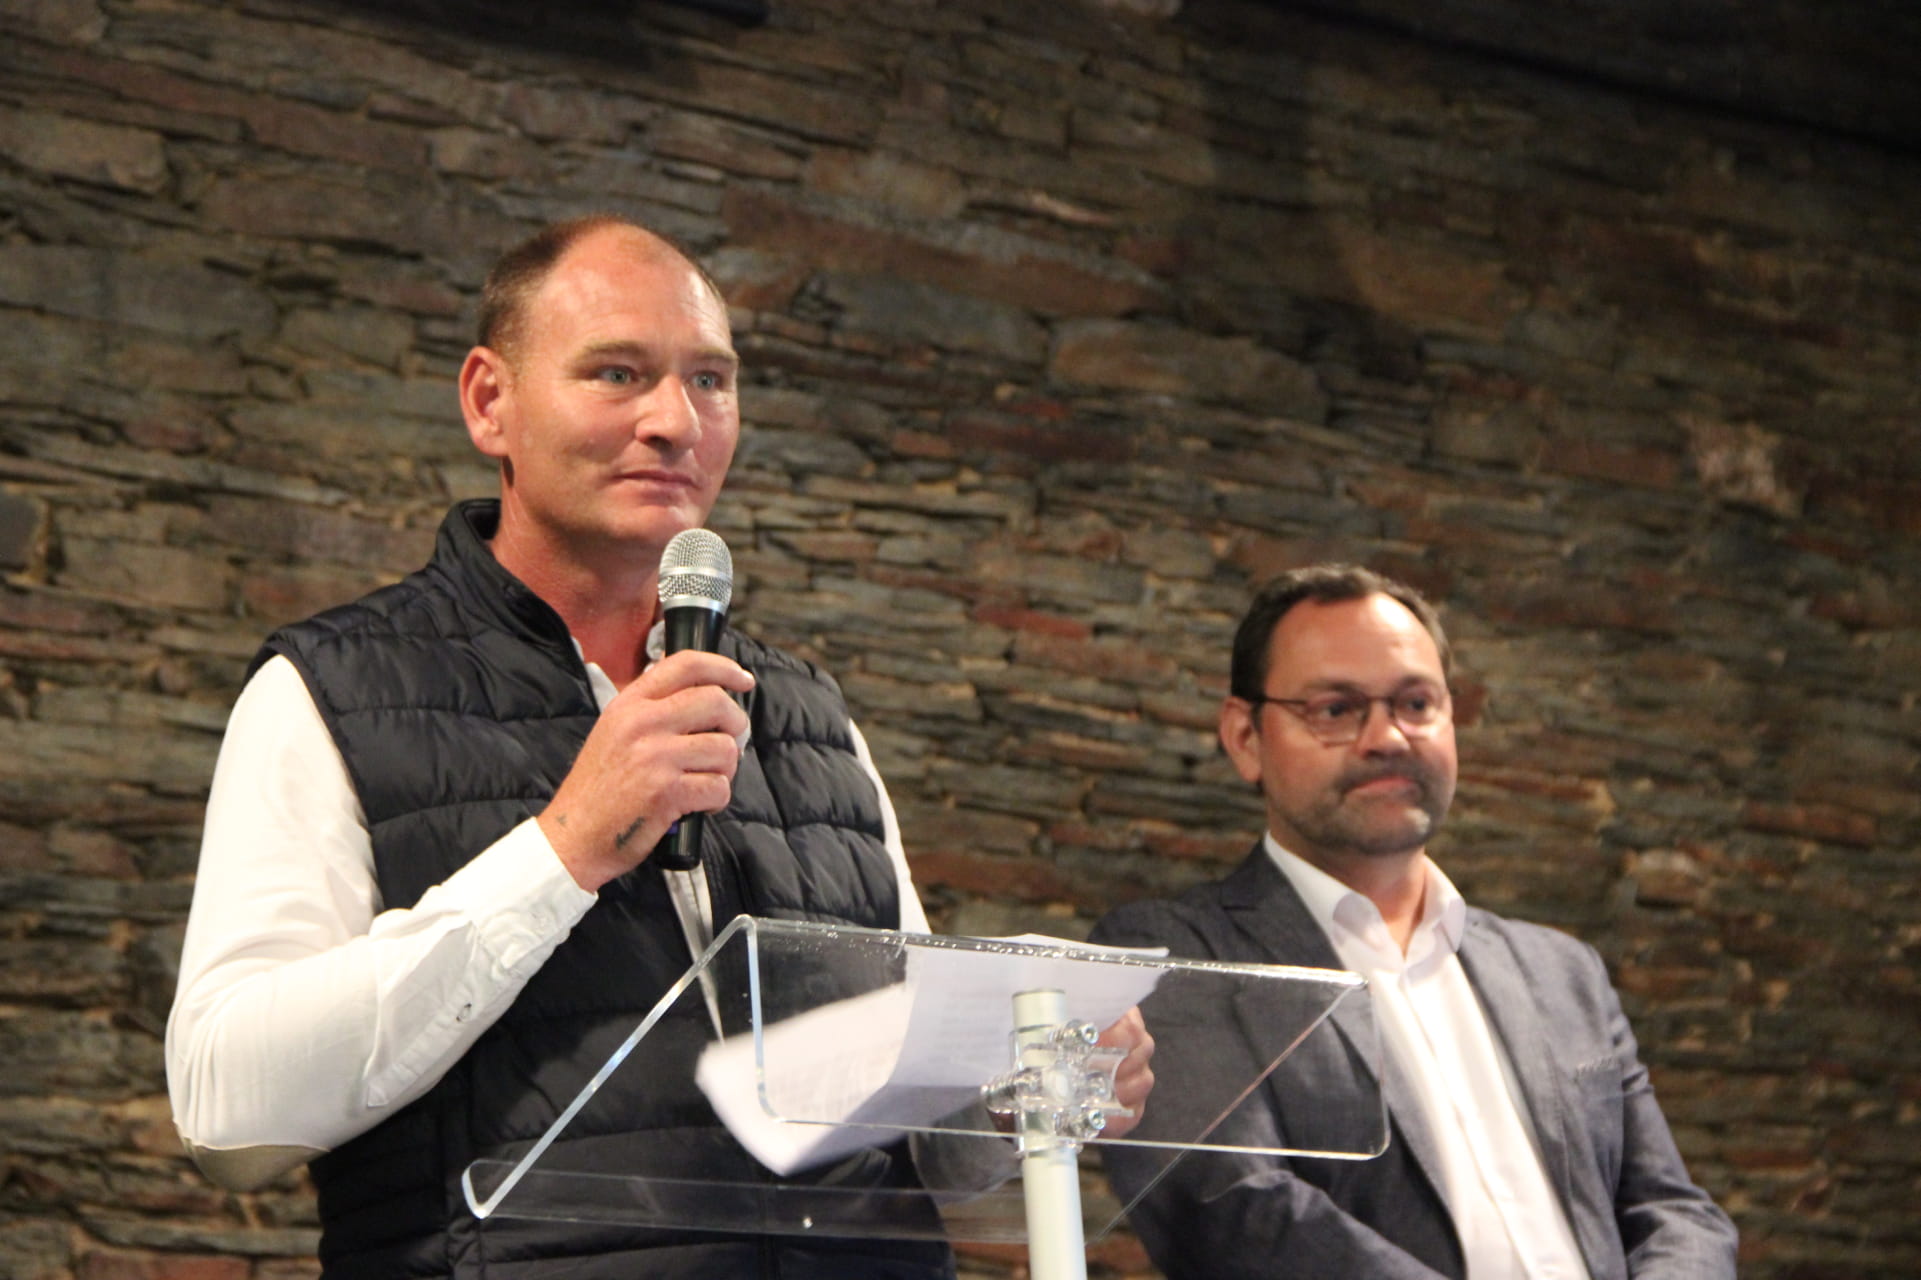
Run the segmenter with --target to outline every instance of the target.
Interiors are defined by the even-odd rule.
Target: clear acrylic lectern
[[[1368,1158],[1386,1147],[1372,1018],[1359,976],[1337,971],[1189,961],[1041,939],[986,940],[757,919],[739,916],[578,1089],[555,1124],[514,1158],[473,1162],[463,1180],[474,1216],[622,1228],[838,1238],[1027,1242],[1035,1280],[1084,1277],[1084,1246],[1124,1221],[1128,1207],[1178,1160],[1279,1155]],[[1156,1083],[1141,1124],[1121,1139],[1103,1137],[1116,1057],[1093,1044],[1094,1032],[1139,1003],[1157,1040]],[[1097,1171],[1076,1162],[1082,1144],[1108,1150],[1130,1194],[1116,1194]],[[677,1129],[686,1141],[630,1141],[621,1135]]]

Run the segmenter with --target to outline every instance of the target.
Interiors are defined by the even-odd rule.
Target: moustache
[[[1342,775],[1337,781],[1337,789],[1344,794],[1369,783],[1385,779],[1401,779],[1411,782],[1424,793],[1430,789],[1431,778],[1428,770],[1416,763],[1409,762],[1390,766],[1352,770]]]

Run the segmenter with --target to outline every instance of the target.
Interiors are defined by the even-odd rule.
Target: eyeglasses
[[[1317,741],[1325,745],[1344,745],[1354,742],[1361,734],[1376,702],[1385,704],[1391,721],[1409,738],[1429,738],[1448,722],[1451,709],[1446,690],[1418,684],[1384,696],[1371,696],[1355,691],[1333,691],[1300,700],[1259,695],[1245,700],[1254,708],[1266,702],[1282,707],[1298,718]]]

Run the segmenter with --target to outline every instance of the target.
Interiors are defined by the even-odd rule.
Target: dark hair
[[[477,344],[496,350],[512,361],[524,327],[526,305],[564,255],[587,235],[606,229],[621,228],[635,231],[659,243],[664,251],[685,260],[719,300],[725,303],[718,285],[691,256],[667,238],[637,222],[615,214],[598,213],[550,223],[503,254],[489,272],[483,286],[476,333]]]
[[[1332,603],[1385,595],[1406,607],[1421,623],[1436,644],[1444,676],[1451,675],[1452,657],[1450,646],[1435,608],[1414,588],[1362,567],[1330,562],[1289,571],[1260,587],[1236,631],[1231,658],[1230,691],[1234,696],[1251,699],[1263,695],[1268,671],[1270,641],[1275,628],[1292,608],[1301,602]]]

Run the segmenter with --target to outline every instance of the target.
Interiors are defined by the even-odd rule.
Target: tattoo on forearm
[[[614,842],[617,849],[623,849],[638,832],[647,820],[644,815],[638,818],[626,829],[617,835]]]

